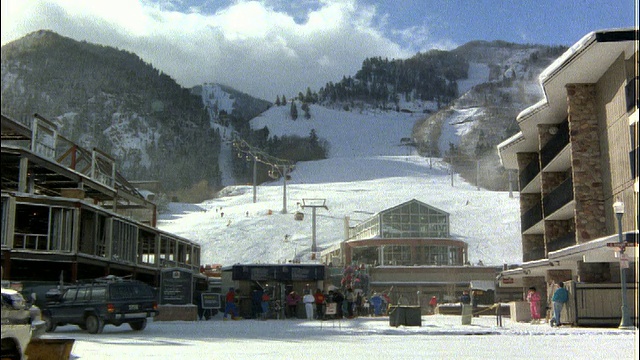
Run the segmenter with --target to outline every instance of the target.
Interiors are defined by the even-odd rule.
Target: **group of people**
[[[385,314],[390,299],[385,294],[373,293],[368,299],[362,291],[347,288],[344,292],[339,289],[333,289],[325,293],[321,289],[317,289],[313,295],[310,291],[306,291],[302,297],[295,291],[289,292],[285,298],[285,318],[298,318],[299,303],[304,305],[304,314],[308,320],[317,319],[321,319],[354,318],[360,316],[379,316]]]
[[[555,286],[551,287],[550,291],[550,301],[553,307],[553,315],[549,322],[551,326],[561,326],[561,317],[562,309],[569,299],[569,293],[562,282],[558,282]],[[541,319],[541,308],[540,310],[541,297],[536,288],[532,286],[528,290],[526,298],[530,305],[531,318],[532,318],[531,322],[534,324],[540,323]]]

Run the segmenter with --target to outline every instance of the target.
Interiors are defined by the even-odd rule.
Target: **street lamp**
[[[624,261],[625,255],[625,244],[623,240],[622,229],[622,219],[624,212],[624,203],[618,200],[613,205],[613,209],[617,219],[618,227],[618,241],[620,245],[620,275],[622,299],[621,312],[622,312],[620,325],[619,326],[620,329],[633,329],[629,316],[627,300],[627,284],[626,279],[628,264],[629,263]]]

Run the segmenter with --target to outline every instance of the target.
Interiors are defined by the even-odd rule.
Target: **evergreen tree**
[[[310,119],[311,117],[310,113],[310,109],[308,103],[304,102],[301,106],[301,108],[304,112],[304,115],[305,119]]]
[[[287,100],[285,95],[282,96],[282,102],[280,103],[284,106],[287,105]]]
[[[296,120],[298,116],[298,112],[297,107],[294,101],[291,101],[290,115],[293,120]]]
[[[306,103],[314,103],[314,99],[311,91],[309,87],[307,87],[306,94],[304,97],[305,98],[300,100],[302,100]]]
[[[280,106],[281,104],[280,98],[278,94],[275,104],[277,105],[275,106]]]

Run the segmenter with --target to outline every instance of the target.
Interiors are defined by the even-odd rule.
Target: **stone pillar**
[[[596,92],[594,84],[569,84],[566,86],[568,105],[568,118],[571,147],[571,159],[574,194],[576,205],[575,213],[576,235],[577,243],[584,243],[605,235],[606,230],[603,187],[601,165],[602,161],[599,138],[599,133],[596,102]]]

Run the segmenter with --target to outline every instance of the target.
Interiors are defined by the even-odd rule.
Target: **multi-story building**
[[[493,302],[496,297],[495,277],[503,267],[479,266],[471,266],[468,261],[468,246],[466,242],[450,237],[449,213],[414,199],[381,211],[354,226],[349,226],[349,220],[345,219],[345,240],[338,245],[324,250],[321,255],[322,261],[329,265],[329,272],[337,270],[334,276],[341,276],[345,287],[353,286],[352,281],[361,281],[358,285],[370,291],[387,292],[393,289],[390,301],[394,301],[401,295],[415,304],[419,303],[426,304],[433,295],[441,301],[456,302],[464,290],[474,289],[487,294],[482,303]],[[497,294],[506,299],[511,298],[511,292]],[[366,272],[366,286],[362,286],[364,281],[360,276],[361,272]]]
[[[597,310],[590,303],[581,308],[577,303],[569,321],[578,324],[596,324],[613,323],[612,319],[620,319],[620,267],[629,266],[630,303],[635,305],[635,295],[638,224],[638,176],[637,169],[638,141],[638,29],[621,29],[592,32],[584,37],[547,68],[539,77],[546,98],[520,113],[516,119],[521,131],[497,146],[504,168],[518,170],[519,175],[523,264],[521,268],[501,273],[502,284],[523,287],[535,286],[545,293],[551,282],[563,281],[572,286],[574,300],[581,297],[608,303]],[[621,258],[612,243],[618,242],[618,228],[613,206],[617,201],[625,204],[621,230],[628,246]]]
[[[146,198],[117,171],[115,161],[108,155],[97,149],[87,150],[60,135],[55,124],[36,114],[33,119],[26,119],[26,124],[2,116],[2,143],[1,244],[2,278],[15,281],[68,282],[111,275],[134,277],[158,287],[162,269],[177,268],[198,274],[200,265],[200,246],[194,242],[160,230],[156,226],[156,205]]]

